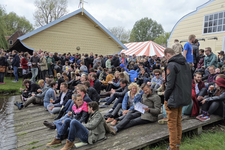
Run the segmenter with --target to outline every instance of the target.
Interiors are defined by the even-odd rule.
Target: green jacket
[[[212,65],[214,65],[217,69],[218,65],[217,67],[218,62],[217,57],[212,51],[210,55],[205,57],[204,60],[204,67],[206,68]]]
[[[105,67],[109,69],[111,69],[111,61],[108,59],[105,63]]]
[[[148,121],[154,122],[158,120],[158,115],[160,114],[161,104],[161,100],[159,96],[157,95],[155,91],[154,90],[150,96],[148,96],[145,94],[142,95],[142,101],[141,101],[144,105],[148,106],[148,107],[150,110],[150,112],[146,112],[143,114],[141,114],[141,119],[146,120],[150,120]]]
[[[88,142],[89,144],[93,144],[100,140],[106,139],[106,135],[105,137],[106,132],[104,124],[104,119],[99,111],[95,111],[94,113],[89,116],[87,124],[84,124],[84,127],[88,129],[89,133],[88,138]]]
[[[50,56],[46,57],[48,69],[53,69],[55,64],[55,59],[52,57],[48,57]],[[51,61],[53,64],[51,66]]]

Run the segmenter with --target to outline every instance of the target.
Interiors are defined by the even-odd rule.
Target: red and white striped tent
[[[164,52],[165,48],[157,44],[152,41],[146,41],[144,42],[136,42],[124,44],[128,49],[129,50],[123,50],[119,53],[125,53],[127,55],[131,55],[135,54],[137,56],[142,56],[144,55],[149,56],[158,55],[156,56],[160,57],[164,56]]]

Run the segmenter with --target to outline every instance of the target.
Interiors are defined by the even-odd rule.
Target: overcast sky
[[[207,2],[209,0],[84,0],[89,3],[85,3],[84,8],[101,23],[107,28],[109,27],[122,26],[126,28],[131,30],[135,22],[140,19],[146,17],[151,18],[161,24],[166,32],[170,32],[178,20],[185,15],[190,12],[196,10],[197,7]],[[5,6],[7,13],[13,11],[20,16],[25,16],[30,22],[34,24],[33,14],[35,10],[34,0],[1,0],[0,4]],[[80,0],[68,0],[68,9],[70,13],[78,9],[78,5]]]

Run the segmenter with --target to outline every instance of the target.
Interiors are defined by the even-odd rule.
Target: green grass
[[[33,141],[33,142],[26,144],[28,145],[32,145],[38,143],[40,141]]]
[[[225,137],[225,133],[223,128],[217,126],[214,130],[203,130],[203,133],[199,135],[185,135],[182,139],[180,150],[225,150],[225,140],[224,142]],[[168,141],[165,141],[158,143],[157,146],[149,146],[143,149],[144,150],[165,150],[168,145],[169,145]]]
[[[39,146],[34,146],[30,148],[29,148],[25,150],[30,150],[35,149],[44,145],[37,145]]]
[[[28,134],[26,133],[21,133],[19,134],[18,135],[18,136]]]
[[[15,79],[13,77],[11,81],[10,77],[5,77],[4,80],[5,84],[0,84],[0,94],[4,94],[8,93],[9,94],[13,94],[15,95],[20,93],[20,88],[25,88],[23,87],[22,86],[22,78],[19,78],[19,82],[15,83],[11,82]]]

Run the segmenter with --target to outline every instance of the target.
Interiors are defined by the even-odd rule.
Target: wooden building
[[[24,35],[22,31],[21,30],[17,30],[15,33],[10,36],[7,40],[9,46],[9,50],[10,49],[19,37]]]
[[[200,45],[200,49],[204,49],[207,47],[211,47],[214,53],[224,50],[225,52],[225,0],[210,0],[204,4],[200,6],[194,11],[186,15],[179,20],[175,25],[171,32],[171,34],[167,42],[167,47],[171,47],[174,42],[175,39],[181,40],[180,41],[183,46],[188,40],[189,35],[194,34],[196,35],[196,37],[199,41]]]
[[[66,52],[75,53],[86,53],[90,54],[90,52],[103,55],[117,53],[123,49],[128,49],[114,36],[99,22],[90,14],[84,9],[82,14],[82,8],[76,11],[69,14],[46,25],[37,29],[18,38],[17,42],[13,46],[10,50],[15,49],[19,51],[26,51],[30,50],[35,51],[42,49],[43,51],[63,53],[68,53]]]

